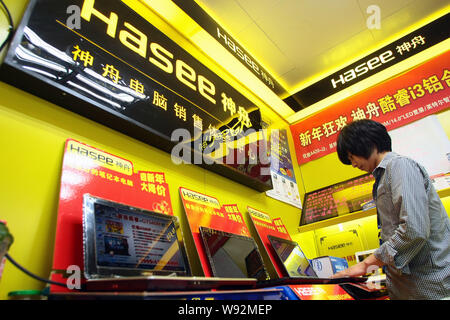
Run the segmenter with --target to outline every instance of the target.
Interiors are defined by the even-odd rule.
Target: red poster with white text
[[[132,162],[128,160],[69,138],[66,142],[62,170],[54,253],[51,280],[66,283],[67,271],[68,266],[78,266],[82,273],[84,264],[83,257],[83,229],[82,225],[83,209],[83,195],[86,194],[146,210],[173,215],[169,189],[164,173],[141,170],[136,171]],[[59,286],[51,285],[51,292],[59,292],[69,290]]]
[[[213,277],[212,273],[199,231],[199,227],[201,226],[226,232],[251,237],[242,215],[239,211],[237,205],[233,204],[221,206],[218,200],[215,198],[195,191],[180,187],[180,194],[188,221],[194,240],[203,270],[206,277]]]
[[[298,163],[303,164],[336,151],[336,141],[339,133],[346,124],[359,119],[372,119],[385,125],[388,131],[405,125],[430,115],[450,108],[450,50],[408,71],[337,103],[316,114],[290,126],[294,142]]]
[[[272,220],[268,214],[253,208],[247,205],[247,210],[260,239],[263,244],[268,255],[276,269],[277,273],[279,277],[286,277],[286,275],[283,268],[279,266],[279,260],[276,253],[271,244],[268,238],[268,235],[272,235],[281,238],[291,240],[290,236],[280,217]]]
[[[288,285],[298,297],[302,300],[355,300],[342,288],[336,284],[328,284],[324,285]]]

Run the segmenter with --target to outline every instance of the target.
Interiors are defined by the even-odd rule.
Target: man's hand
[[[355,277],[362,276],[369,272],[373,272],[374,268],[374,266],[379,267],[383,266],[384,264],[383,262],[375,258],[375,257],[372,253],[371,255],[361,262],[333,275],[332,278]]]
[[[367,273],[367,269],[365,264],[363,260],[362,262],[361,262],[346,269],[333,275],[332,278],[355,277],[360,276],[361,276]]]

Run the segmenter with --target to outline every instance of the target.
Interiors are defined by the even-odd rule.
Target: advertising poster
[[[274,266],[279,277],[284,277],[283,269],[279,265],[279,261],[277,255],[270,242],[267,236],[272,235],[281,238],[291,240],[286,228],[280,218],[272,220],[268,214],[253,208],[247,205],[247,210],[260,239]]]
[[[212,272],[209,265],[208,259],[199,231],[199,227],[201,226],[226,232],[251,237],[242,215],[239,211],[237,205],[233,204],[221,206],[219,201],[215,198],[195,191],[180,187],[179,190],[189,225],[199,256],[202,267],[206,277],[212,277]]]
[[[329,285],[291,285],[289,286],[298,297],[302,300],[354,300],[347,292],[338,285],[333,285],[327,284]]]
[[[62,171],[54,254],[51,280],[65,283],[67,275],[66,271],[69,266],[78,266],[82,271],[84,266],[83,255],[83,232],[82,228],[83,214],[83,195],[87,194],[115,202],[164,214],[173,215],[168,183],[163,172],[155,172],[143,170],[135,170],[132,162],[120,157],[72,139],[66,140]],[[119,235],[123,232],[124,228],[140,226],[139,222],[132,220],[128,217],[121,219],[106,219],[104,223],[108,230]],[[109,239],[108,244],[120,251],[130,250],[129,243],[122,241],[119,237]],[[67,290],[58,286],[51,286],[51,292]]]
[[[339,133],[346,124],[356,120],[365,119],[372,119],[385,125],[388,131],[395,129],[430,115],[449,108],[450,104],[450,73],[448,61],[450,61],[450,50],[396,77],[392,78],[331,106],[324,111],[310,117],[306,120],[290,126],[294,141],[297,156],[297,160],[300,165],[319,158],[336,151],[336,141]]]
[[[278,200],[292,205],[301,209],[302,208],[300,196],[295,176],[288,142],[287,131],[283,129],[281,130],[272,130],[271,135],[271,166],[270,170],[273,188],[272,190],[266,191],[266,195]]]

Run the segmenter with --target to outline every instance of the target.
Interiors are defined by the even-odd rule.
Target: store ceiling
[[[450,4],[447,0],[293,0],[195,0],[198,4],[240,43],[286,90],[289,96],[314,83],[327,75],[344,67],[357,58],[362,57],[397,38],[414,25],[434,14],[445,9]],[[369,29],[366,22],[374,13],[366,10],[371,4],[379,7],[381,16],[380,29]]]

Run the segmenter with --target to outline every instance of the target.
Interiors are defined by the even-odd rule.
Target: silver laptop
[[[368,278],[361,277],[331,278],[319,278],[315,272],[309,261],[297,243],[293,241],[270,235],[268,235],[268,238],[274,251],[275,251],[277,257],[284,272],[287,276],[280,279],[275,279],[271,282],[277,282],[280,284],[294,284],[298,283],[313,284],[315,283],[320,284],[330,284],[351,282],[356,283],[365,282]]]
[[[192,277],[188,257],[185,251],[181,229],[177,217],[163,214],[142,209],[85,194],[83,200],[83,243],[84,273],[87,280],[84,288],[89,291],[143,291],[166,290],[200,290],[218,288],[228,288],[253,287],[256,281],[230,278],[220,278]]]

